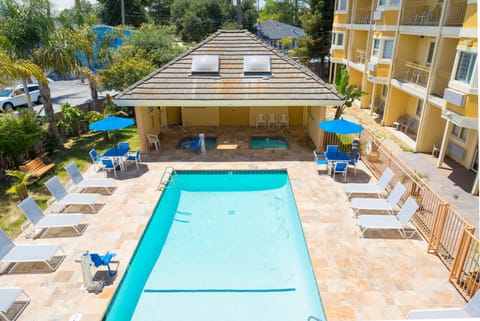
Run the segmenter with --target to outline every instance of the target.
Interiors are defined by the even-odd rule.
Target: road
[[[67,80],[65,81],[53,81],[49,83],[54,110],[55,112],[59,112],[61,109],[61,105],[68,102],[70,105],[75,106],[83,103],[90,98],[90,89],[87,84],[83,84],[78,80]],[[40,112],[40,116],[44,115],[43,109],[43,105],[34,106],[34,111]],[[99,96],[105,96],[107,93],[111,95],[115,93],[114,91],[99,91]]]

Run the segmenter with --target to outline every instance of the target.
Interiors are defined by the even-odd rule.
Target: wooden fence
[[[465,299],[469,300],[480,288],[480,241],[474,235],[475,228],[470,224],[448,203],[425,183],[420,176],[383,145],[381,141],[370,131],[364,130],[361,135],[361,155],[364,162],[377,178],[381,175],[388,166],[395,174],[392,180],[392,186],[399,180],[403,183],[409,193],[403,197],[412,196],[417,202],[419,207],[412,221],[428,243],[427,252],[436,254],[451,272],[449,279]],[[365,152],[369,143],[369,155]]]

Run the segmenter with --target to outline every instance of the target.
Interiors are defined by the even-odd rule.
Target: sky
[[[50,0],[50,1],[54,6],[56,10],[61,11],[64,9],[73,7],[75,1],[73,0]],[[257,0],[260,6],[260,8],[263,7],[264,3],[264,0]],[[92,3],[96,3],[96,0],[87,0]]]

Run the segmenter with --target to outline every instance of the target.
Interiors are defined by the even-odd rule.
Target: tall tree
[[[276,20],[288,24],[295,25],[295,4],[290,0],[266,0],[263,8],[260,13],[258,20],[260,21],[271,20]]]
[[[161,25],[165,25],[169,23],[170,19],[170,15],[171,7],[173,3],[173,0],[150,0],[148,6],[148,17],[156,24]]]
[[[92,4],[86,0],[75,0],[75,4],[73,8],[68,9],[64,9],[60,14],[57,19],[62,26],[67,27],[73,29],[83,25],[90,24],[94,21],[96,21],[96,15]]]
[[[119,0],[98,0],[99,6],[99,14],[103,23],[112,26],[116,26],[122,24],[122,15],[121,8]],[[140,0],[124,0],[125,16],[125,24],[137,27],[143,23],[147,22],[147,14],[145,8],[145,4]]]
[[[307,63],[313,58],[320,58],[322,69],[324,65],[324,60],[329,54],[331,43],[331,33],[333,21],[334,7],[334,0],[308,0],[308,9],[305,9],[304,13],[301,17],[303,28],[307,35],[298,40],[298,48],[296,48],[295,53],[303,63]]]
[[[255,33],[256,29],[255,25],[259,16],[259,13],[256,6],[256,1],[254,0],[242,0],[241,6],[242,12],[242,24],[243,28],[249,30],[250,32]]]

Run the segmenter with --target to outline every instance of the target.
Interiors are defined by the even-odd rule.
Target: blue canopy
[[[319,124],[319,128],[323,129],[324,131],[339,134],[354,134],[359,133],[363,131],[363,127],[355,123],[342,119],[335,119],[337,120],[332,120],[324,121]]]
[[[90,124],[89,127],[90,130],[107,131],[115,130],[124,128],[133,125],[134,123],[133,119],[129,118],[125,118],[113,116],[109,116],[105,118]]]

